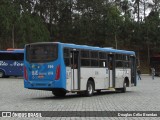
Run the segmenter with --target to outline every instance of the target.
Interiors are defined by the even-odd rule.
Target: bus
[[[36,42],[38,43],[33,43],[25,45],[24,60],[24,87],[30,89],[45,90],[52,91],[53,95],[60,97],[65,96],[67,93],[72,92],[70,93],[84,94],[87,96],[92,96],[94,92],[101,92],[101,90],[114,90],[122,92],[126,92],[126,87],[136,86],[136,59],[135,52],[132,51],[120,50],[109,48],[91,47],[93,46],[71,44],[67,43],[53,42]]]
[[[10,76],[14,76],[16,77],[23,76],[23,67],[24,53],[24,49],[6,49],[8,50],[0,51],[0,78],[6,78]]]
[[[160,76],[160,55],[159,54],[151,57],[150,58],[150,64],[151,68],[154,68],[155,70],[155,76]]]

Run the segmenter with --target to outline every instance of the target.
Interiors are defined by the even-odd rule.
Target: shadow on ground
[[[90,98],[88,97],[87,97],[83,94],[80,95],[75,93],[68,93],[68,95],[67,93],[65,97],[57,97],[53,95],[53,96],[46,97],[42,97],[30,98],[33,100],[60,100],[69,99],[84,98]],[[108,95],[119,94],[129,94],[134,92],[136,91],[126,91],[126,93],[117,92],[113,91],[103,91],[99,93],[95,92],[93,96],[91,97],[99,97]]]

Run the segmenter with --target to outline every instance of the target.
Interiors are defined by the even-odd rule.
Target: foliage
[[[3,49],[8,47],[12,47],[13,39],[15,43],[15,47],[22,47],[27,43],[43,41],[54,41],[67,42],[81,44],[86,44],[95,46],[110,47],[116,47],[116,43],[119,49],[136,49],[142,46],[151,46],[152,49],[159,49],[160,41],[160,20],[159,16],[160,14],[159,7],[160,9],[159,1],[155,0],[152,2],[141,0],[112,0],[114,1],[106,0],[43,0],[0,0],[0,41],[1,43],[0,48]],[[151,10],[150,14],[146,18],[146,12],[148,6]]]
[[[12,43],[14,39],[15,45],[16,43],[15,47],[24,47],[24,44],[29,42],[40,41],[45,41],[49,40],[49,33],[47,28],[46,27],[46,26],[39,16],[36,14],[31,12],[31,3],[29,0],[25,1],[19,0],[2,0],[0,6],[1,11],[0,12],[0,40],[2,44],[0,45],[1,49],[9,47],[12,47]]]

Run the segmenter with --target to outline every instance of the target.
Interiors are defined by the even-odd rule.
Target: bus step
[[[109,90],[114,91],[115,91],[115,88],[109,88]]]
[[[79,92],[81,90],[71,90],[71,92]]]

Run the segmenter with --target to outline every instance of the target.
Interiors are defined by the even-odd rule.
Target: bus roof
[[[131,55],[135,56],[135,52],[133,51],[122,50],[114,49],[111,47],[108,48],[104,47],[105,48],[101,47],[103,48],[99,47],[84,45],[79,45],[71,43],[67,43],[55,42],[38,42],[36,43],[31,43],[31,45],[38,44],[42,44],[53,43],[58,44],[64,47],[76,48],[74,49],[78,48],[76,49],[86,49],[87,50],[88,49],[102,51],[108,52],[112,54],[116,53],[120,54],[124,54]]]
[[[104,48],[91,46],[83,45],[70,44],[66,43],[57,43],[60,44],[65,47],[77,48],[78,49],[89,49],[93,50],[104,51],[108,52],[112,54],[113,53],[123,54],[134,55],[135,57],[135,52],[133,51],[122,50],[110,48]]]
[[[24,53],[24,49],[15,49],[13,50],[1,50],[0,53]]]
[[[14,48],[7,48],[7,51],[11,51],[18,50],[22,50],[24,49]]]

